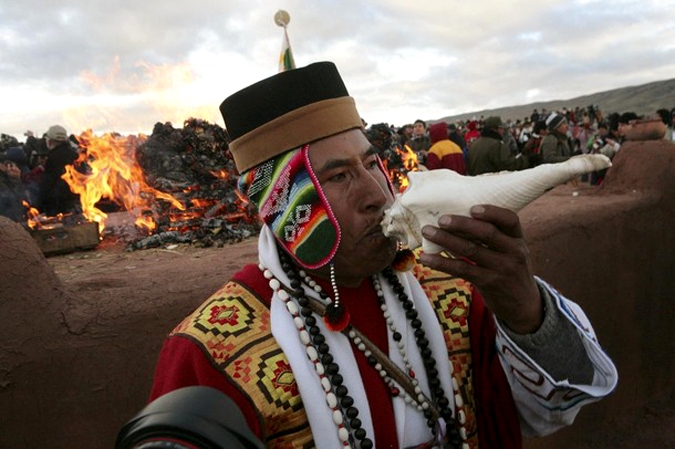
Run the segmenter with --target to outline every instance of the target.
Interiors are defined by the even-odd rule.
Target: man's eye
[[[333,182],[340,182],[346,179],[346,174],[344,173],[338,173],[333,175],[328,178],[328,181]]]

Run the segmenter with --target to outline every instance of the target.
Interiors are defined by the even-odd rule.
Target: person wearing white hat
[[[564,116],[553,111],[546,120],[546,125],[549,133],[544,138],[540,147],[540,152],[542,159],[542,163],[552,163],[563,162],[569,159],[572,155],[567,134],[569,127],[567,120]]]
[[[52,216],[62,213],[68,213],[73,211],[76,204],[77,196],[72,193],[68,185],[61,177],[66,171],[65,166],[74,164],[78,156],[77,152],[71,146],[67,132],[63,126],[53,124],[45,134],[45,140],[48,152],[39,190],[39,200],[38,209],[47,215]]]

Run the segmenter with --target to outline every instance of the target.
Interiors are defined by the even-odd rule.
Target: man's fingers
[[[518,238],[522,238],[523,234],[518,215],[514,212],[510,210],[490,205],[478,205],[471,208],[472,217],[484,221],[490,222],[504,233],[511,237]]]

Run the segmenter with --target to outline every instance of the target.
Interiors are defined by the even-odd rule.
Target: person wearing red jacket
[[[442,121],[430,126],[429,136],[432,144],[428,152],[426,164],[427,168],[431,170],[444,168],[452,170],[462,175],[466,175],[466,166],[462,149],[455,143],[449,139],[448,128],[446,122]]]
[[[481,137],[480,132],[478,128],[478,122],[475,120],[470,120],[467,125],[467,131],[464,137],[468,147],[470,147],[474,141]]]

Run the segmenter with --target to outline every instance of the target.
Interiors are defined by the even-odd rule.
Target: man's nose
[[[391,199],[386,184],[386,180],[382,178],[382,182],[376,177],[380,175],[381,172],[372,173],[366,170],[365,169],[361,177],[361,185],[359,189],[359,193],[361,196],[361,205],[364,210],[375,210],[380,211],[386,206]],[[384,177],[384,173],[381,176]]]

